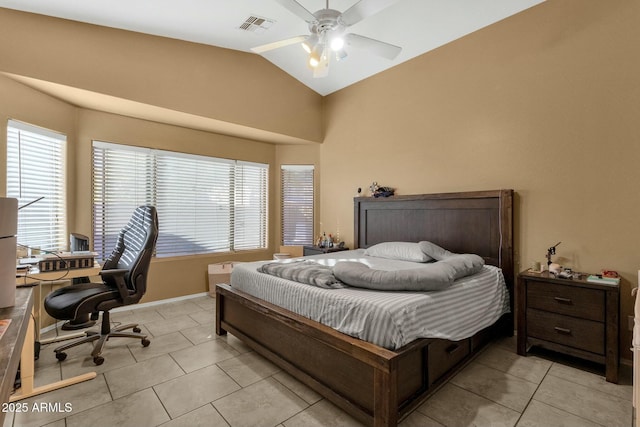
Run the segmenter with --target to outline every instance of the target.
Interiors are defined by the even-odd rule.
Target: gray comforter
[[[357,262],[340,262],[335,265],[333,272],[336,278],[348,285],[356,287],[379,290],[400,291],[429,291],[447,289],[456,279],[478,273],[484,265],[484,260],[476,254],[452,254],[437,262],[424,264],[417,268],[411,269],[388,271],[372,269],[363,263]]]
[[[275,262],[264,264],[257,271],[286,279],[327,289],[336,289],[348,286],[370,289],[392,291],[432,291],[445,289],[452,285],[456,279],[478,273],[484,265],[484,260],[477,255],[469,254],[454,254],[449,252],[443,256],[441,260],[433,263],[421,264],[419,268],[387,271],[373,269],[363,263],[352,261],[338,262],[333,268],[319,264],[311,260],[288,262]]]

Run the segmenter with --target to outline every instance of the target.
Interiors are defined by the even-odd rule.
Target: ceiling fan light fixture
[[[316,44],[311,51],[309,56],[308,63],[312,68],[316,68],[320,63],[322,58],[322,56],[324,53],[324,45],[320,44]]]
[[[393,60],[398,56],[402,48],[385,42],[349,32],[349,28],[366,18],[384,9],[399,0],[359,0],[344,12],[329,8],[329,0],[325,0],[325,8],[312,13],[299,3],[300,0],[271,0],[278,3],[308,23],[309,34],[274,42],[251,48],[253,52],[261,54],[272,50],[299,43],[307,53],[307,64],[313,71],[313,78],[327,77],[331,60],[341,61],[348,57],[345,47],[349,45],[348,49],[362,49],[386,59]],[[256,18],[258,22],[262,18]],[[335,54],[335,59],[331,58]]]
[[[330,42],[330,46],[333,51],[337,52],[343,49],[345,42],[344,38],[340,35],[333,37]]]
[[[348,55],[346,51],[347,50],[341,49],[335,52],[337,61],[341,61],[347,58]]]
[[[318,38],[316,34],[311,34],[305,41],[301,43],[302,48],[308,53],[310,54],[311,53],[318,42]]]

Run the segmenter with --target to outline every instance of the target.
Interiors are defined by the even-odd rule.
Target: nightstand
[[[516,291],[517,315],[517,352],[524,357],[531,346],[536,346],[605,365],[605,375],[608,382],[618,383],[619,353],[619,285],[594,283],[586,281],[587,275],[581,275],[580,279],[565,279],[557,278],[547,272],[537,273],[526,271],[519,274]]]
[[[343,251],[350,249],[346,247],[340,248],[336,246],[328,248],[323,248],[316,246],[303,246],[303,255],[305,256],[312,255],[316,255],[330,253]]]

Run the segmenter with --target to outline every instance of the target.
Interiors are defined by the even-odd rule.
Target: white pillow
[[[431,261],[434,258],[432,258],[423,252],[418,243],[410,242],[384,242],[371,246],[365,250],[365,255],[376,257],[415,262],[419,262],[422,263]]]

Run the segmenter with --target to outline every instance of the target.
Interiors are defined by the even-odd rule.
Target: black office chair
[[[64,350],[88,342],[96,341],[92,354],[94,363],[100,366],[105,360],[101,355],[106,341],[111,337],[128,337],[140,339],[143,346],[147,347],[150,343],[137,324],[128,324],[111,328],[109,309],[138,303],[146,291],[146,284],[149,266],[158,235],[158,224],[156,208],[149,206],[142,206],[137,208],[129,222],[120,232],[116,246],[110,256],[105,260],[101,273],[102,283],[83,283],[64,287],[51,292],[46,298],[44,304],[46,310],[53,318],[61,320],[70,320],[83,317],[93,312],[102,312],[101,332],[87,331],[87,335],[55,349],[56,357],[60,362],[68,357]],[[134,332],[122,332],[131,328]]]

